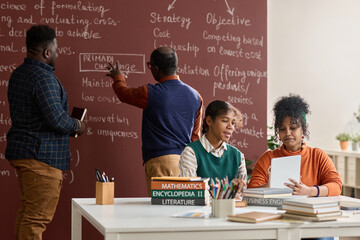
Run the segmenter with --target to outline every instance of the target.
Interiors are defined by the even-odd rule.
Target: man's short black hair
[[[56,37],[56,35],[55,30],[46,25],[33,25],[26,33],[26,43],[27,49],[37,50],[47,48],[48,44],[53,43],[53,42]]]
[[[151,62],[156,66],[166,75],[172,75],[176,73],[178,66],[177,67],[178,61],[177,55],[174,49],[167,47],[161,47],[154,50],[151,55]]]

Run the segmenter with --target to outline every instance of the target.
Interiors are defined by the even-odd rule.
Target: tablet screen
[[[301,159],[301,155],[294,155],[296,156],[291,156],[275,158],[271,159],[271,165],[270,186],[272,188],[286,188],[285,184],[283,183],[288,183],[293,184],[287,179],[291,178],[297,181],[298,183],[300,180],[300,171]]]

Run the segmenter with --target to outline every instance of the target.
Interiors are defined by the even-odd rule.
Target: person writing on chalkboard
[[[300,182],[290,179],[288,183],[283,183],[288,187],[293,189],[293,195],[305,195],[314,197],[327,196],[335,196],[341,194],[342,182],[340,176],[336,170],[332,161],[325,152],[318,148],[311,148],[304,143],[304,137],[309,137],[308,125],[306,121],[306,116],[309,112],[309,106],[304,99],[297,95],[290,95],[279,99],[273,108],[275,124],[275,138],[280,140],[282,144],[279,148],[272,151],[265,152],[257,161],[254,167],[248,188],[261,187],[269,187],[269,182],[271,171],[270,167],[272,158],[297,155],[301,155]]]
[[[44,25],[34,25],[26,33],[27,56],[22,65],[15,69],[10,78],[8,88],[8,99],[12,125],[7,135],[7,145],[5,154],[10,163],[16,170],[20,190],[21,206],[17,216],[15,228],[15,239],[42,239],[42,233],[46,229],[45,224],[50,223],[54,215],[59,198],[62,181],[62,170],[69,170],[70,164],[69,135],[73,133],[82,134],[85,128],[85,124],[69,116],[67,96],[65,89],[54,74],[54,66],[58,56],[57,49],[58,47],[54,29]]]
[[[247,173],[244,155],[236,148],[227,143],[236,127],[242,127],[242,117],[240,111],[234,107],[229,103],[225,101],[215,100],[208,105],[205,111],[205,118],[204,118],[202,131],[203,135],[200,139],[187,145],[183,151],[179,162],[180,176],[196,177],[197,176],[215,179],[216,177],[220,179],[227,177],[231,180],[239,178],[246,181],[247,177]]]
[[[201,120],[203,101],[199,93],[194,89],[180,80],[179,76],[176,74],[178,66],[178,59],[175,50],[169,47],[159,47],[152,52],[150,59],[147,65],[151,71],[154,78],[158,83],[154,85],[149,84],[135,88],[128,88],[125,79],[125,75],[120,71],[118,61],[115,65],[109,62],[108,70],[111,72],[106,75],[114,79],[113,88],[117,96],[123,103],[127,103],[143,109],[142,130],[142,148],[143,162],[145,166],[145,171],[147,187],[149,195],[151,194],[151,177],[166,176],[179,176],[179,169],[178,165],[181,152],[186,145],[192,141],[199,139],[200,135]]]

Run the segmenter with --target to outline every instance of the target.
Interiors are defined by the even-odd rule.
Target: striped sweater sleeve
[[[180,176],[185,177],[196,177],[197,175],[196,170],[197,172],[197,166],[198,168],[196,156],[194,151],[191,147],[187,146],[183,151],[180,158],[179,164],[180,172]]]

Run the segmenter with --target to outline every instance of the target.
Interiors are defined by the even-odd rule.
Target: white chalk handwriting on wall
[[[230,143],[244,152],[247,158],[254,160],[266,149],[266,87],[267,83],[266,22],[266,1],[229,1],[187,0],[166,2],[159,0],[138,4],[137,0],[95,1],[35,0],[37,1],[6,1],[0,4],[0,103],[0,154],[4,155],[6,143],[6,133],[11,125],[6,95],[9,77],[16,67],[20,65],[26,55],[25,38],[26,30],[34,24],[47,24],[55,29],[59,47],[55,73],[67,90],[70,108],[76,106],[89,108],[85,119],[86,129],[84,136],[72,141],[71,147],[72,157],[72,170],[64,174],[65,182],[71,183],[76,181],[80,168],[84,166],[80,162],[80,155],[92,162],[100,149],[106,153],[105,158],[120,156],[125,152],[127,158],[141,159],[141,109],[122,103],[114,93],[111,79],[105,76],[107,64],[118,62],[121,69],[127,77],[126,81],[128,86],[135,87],[155,82],[146,66],[153,49],[162,46],[169,46],[175,49],[178,55],[178,74],[181,80],[193,86],[203,96],[205,107],[211,100],[220,99],[230,102],[242,112],[244,120],[244,128],[235,130]],[[12,169],[4,168],[0,166],[1,176],[13,175]]]
[[[169,1],[157,0],[110,0],[106,1],[86,0],[69,1],[65,0],[8,0],[0,2],[0,179],[1,190],[6,192],[7,198],[0,198],[0,205],[9,206],[3,213],[5,219],[10,219],[16,209],[15,204],[9,204],[5,201],[18,202],[18,192],[15,172],[5,158],[6,134],[12,123],[10,118],[7,94],[10,75],[23,61],[26,56],[25,36],[28,29],[35,24],[46,24],[55,29],[58,43],[58,59],[56,63],[55,74],[67,91],[70,112],[72,107],[86,107],[88,111],[85,119],[86,129],[84,135],[70,139],[71,169],[63,173],[64,183],[56,221],[61,226],[56,226],[46,232],[49,239],[67,239],[71,230],[68,225],[62,225],[71,219],[69,205],[73,197],[94,197],[95,181],[94,167],[116,178],[115,197],[147,196],[141,150],[141,129],[142,109],[121,102],[112,89],[112,79],[106,76],[106,67],[109,62],[114,63],[118,61],[121,69],[127,77],[125,82],[130,88],[156,83],[146,63],[154,49],[161,46],[170,46],[176,50],[178,57],[178,74],[181,80],[196,89],[203,96],[205,108],[214,99],[226,100],[231,103],[243,113],[244,127],[235,131],[229,142],[243,152],[246,159],[255,160],[266,150],[266,145],[267,43],[267,0],[173,0]],[[0,231],[0,239],[13,239],[12,231]],[[12,229],[13,222],[8,220],[3,229]],[[96,236],[88,236],[84,233],[85,239],[94,240]]]

